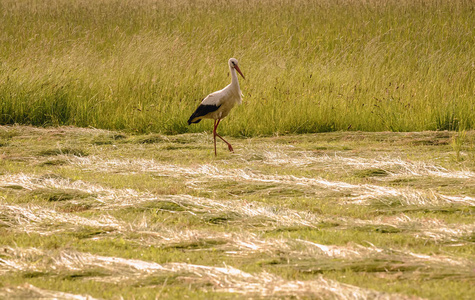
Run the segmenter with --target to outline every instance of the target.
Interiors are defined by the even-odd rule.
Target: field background
[[[142,133],[153,132],[170,133],[201,132],[211,127],[208,122],[188,128],[186,120],[204,96],[225,86],[230,80],[226,62],[231,57],[236,57],[247,80],[241,80],[245,105],[235,109],[221,129],[224,135],[247,136],[346,130],[384,131],[457,130],[475,128],[475,46],[475,5],[473,1],[363,1],[353,0],[331,1],[289,1],[199,0],[195,1],[111,0],[56,0],[52,1],[2,0],[0,4],[0,124],[67,125],[123,130]]]
[[[30,299],[223,299],[260,298],[335,299],[475,299],[475,46],[475,1],[455,1],[297,0],[293,1],[253,0],[193,0],[172,1],[132,0],[0,0],[0,298]],[[202,98],[230,83],[227,59],[236,57],[247,80],[239,79],[245,98],[220,125],[220,131],[234,145],[235,153],[229,153],[223,143],[218,142],[218,157],[214,156],[209,120],[190,127],[185,123]]]

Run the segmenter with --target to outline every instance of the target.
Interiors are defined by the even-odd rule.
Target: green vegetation
[[[247,79],[240,82],[245,97],[242,105],[234,110],[220,129],[224,135],[248,136],[345,130],[382,131],[452,130],[475,128],[475,67],[475,6],[473,1],[417,1],[403,0],[337,1],[317,0],[278,1],[208,0],[191,1],[131,0],[59,0],[55,1],[1,0],[0,5],[0,124],[67,125],[124,130],[131,133],[170,133],[201,132],[210,128],[208,121],[189,128],[185,122],[204,95],[228,85],[229,77],[226,62],[229,57],[237,57]],[[4,147],[6,141],[0,140],[0,147]]]
[[[0,0],[0,125],[0,150],[0,298],[69,298],[65,293],[108,299],[145,299],[166,298],[221,299],[277,297],[316,298],[384,298],[388,292],[396,299],[418,296],[431,299],[475,299],[475,196],[475,5],[474,1],[284,0],[174,0]],[[221,142],[215,158],[207,121],[189,127],[185,122],[203,97],[230,82],[226,61],[236,56],[247,79],[239,81],[244,94],[243,105],[235,108],[219,130],[233,143],[236,153],[229,153]]]
[[[338,293],[350,299],[363,298],[369,289],[374,297],[390,292],[397,299],[416,296],[432,299],[472,299],[474,294],[474,236],[475,188],[474,131],[464,131],[462,140],[457,132],[391,133],[340,132],[241,139],[229,137],[237,153],[230,154],[223,143],[218,144],[218,157],[214,156],[211,136],[199,133],[166,136],[157,134],[135,135],[104,130],[64,127],[43,129],[23,126],[1,126],[0,137],[7,142],[2,148],[0,168],[0,298],[33,298],[50,294],[35,289],[108,299],[196,298],[203,299],[282,297],[335,298]],[[318,290],[333,281],[332,292]],[[64,150],[46,155],[52,149]]]

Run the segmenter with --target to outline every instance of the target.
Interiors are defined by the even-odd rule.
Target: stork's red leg
[[[218,125],[219,125],[221,119],[218,119],[218,121],[216,125],[215,123],[215,128],[214,135],[218,137],[228,145],[228,148],[230,152],[234,152],[232,145],[223,138],[218,134],[217,134],[216,130]]]
[[[217,156],[216,143],[216,138],[217,132],[216,134],[217,125],[219,124],[219,120],[218,123],[216,119],[214,122],[213,136],[214,140],[214,148],[215,156]]]
[[[228,148],[230,152],[234,152],[232,145],[223,138],[218,134],[216,132],[216,136],[218,137],[228,145]]]

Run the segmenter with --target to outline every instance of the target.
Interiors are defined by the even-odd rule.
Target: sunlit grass
[[[0,137],[4,142],[0,149],[0,297],[10,298],[22,291],[24,298],[32,297],[31,285],[47,290],[111,299],[122,297],[165,298],[230,298],[242,296],[261,297],[279,288],[288,289],[291,295],[325,298],[325,280],[336,280],[333,292],[353,291],[359,293],[400,293],[395,298],[418,296],[437,299],[471,299],[473,275],[473,223],[474,160],[469,160],[474,131],[465,131],[464,139],[460,139],[460,160],[456,160],[456,151],[450,142],[458,137],[456,132],[422,132],[400,133],[378,132],[339,132],[230,139],[235,146],[235,153],[226,152],[225,144],[220,144],[215,158],[210,134],[198,133],[174,135],[136,134],[70,127],[53,127],[1,126]],[[157,264],[180,268],[156,272]],[[236,270],[238,275],[226,274],[223,270]],[[273,296],[286,295],[284,290]],[[233,293],[223,293],[228,287]],[[343,287],[339,282],[353,285]]]
[[[221,128],[224,135],[247,136],[344,130],[382,131],[450,130],[474,128],[474,63],[475,25],[474,4],[469,1],[444,2],[436,1],[270,1],[240,1],[222,2],[217,0],[189,1],[147,1],[85,0],[44,2],[2,0],[0,6],[3,12],[0,24],[0,99],[0,124],[60,125],[69,124],[141,132],[182,133],[209,130],[210,122],[188,127],[185,121],[201,99],[209,93],[225,86],[229,80],[226,62],[229,57],[237,57],[247,80],[240,80],[244,96],[244,104],[233,111]]]

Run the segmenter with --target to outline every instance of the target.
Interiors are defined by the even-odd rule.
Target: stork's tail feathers
[[[191,125],[193,123],[198,123],[202,120],[200,119],[195,119],[196,117],[194,113],[189,119],[188,121],[188,125]]]

